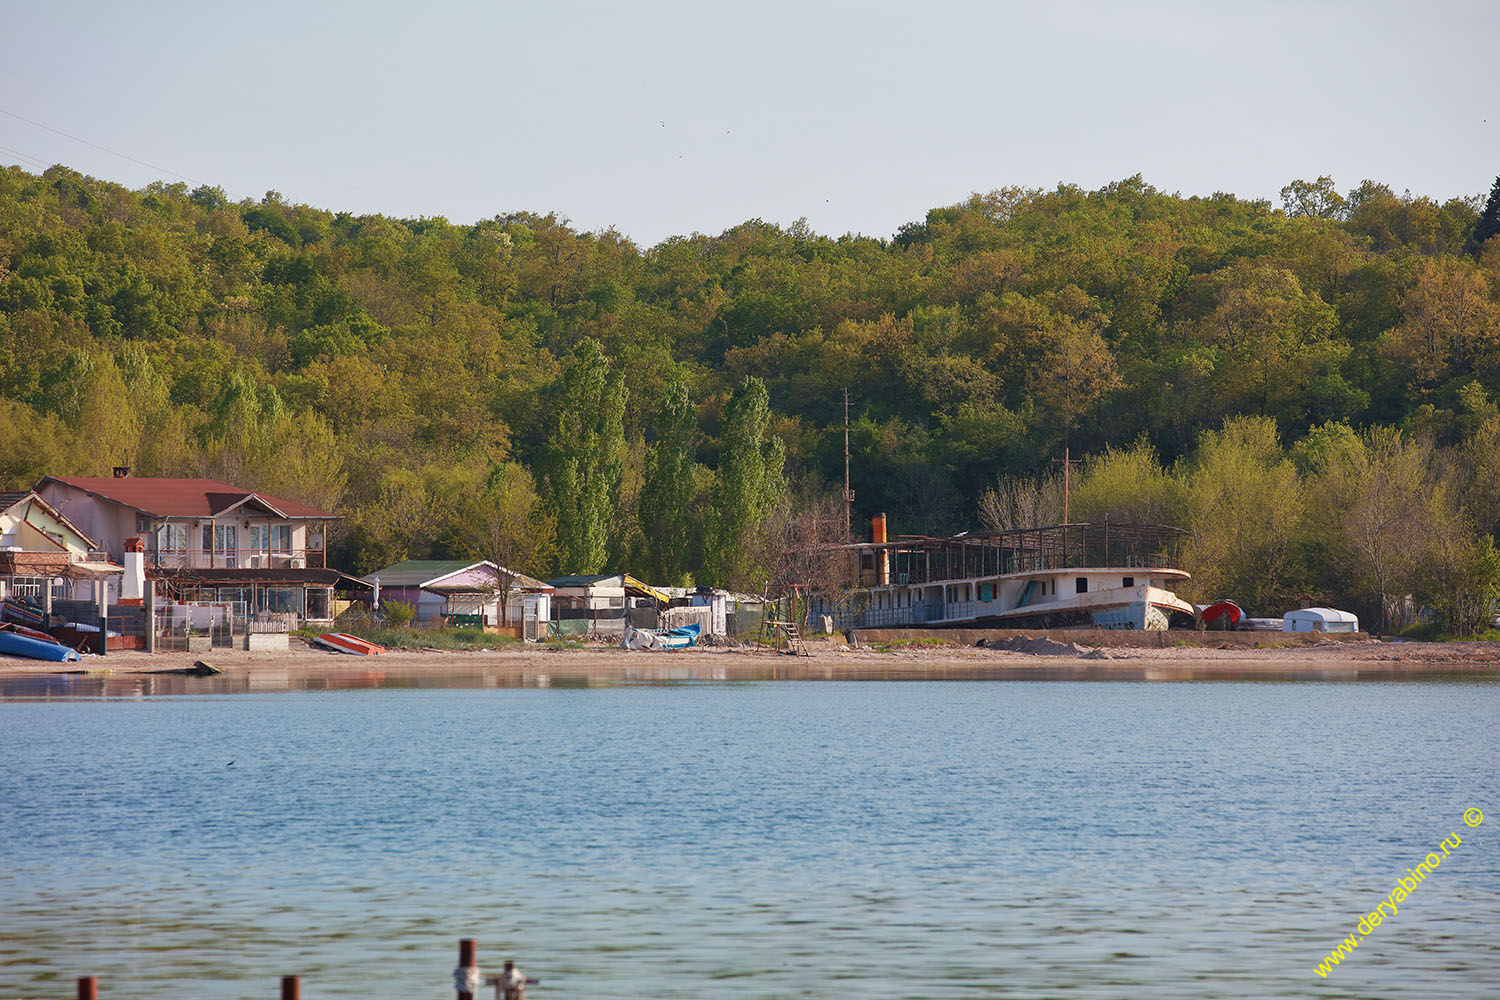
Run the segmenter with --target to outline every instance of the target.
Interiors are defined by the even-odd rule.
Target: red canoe
[[[384,647],[347,633],[324,633],[311,641],[316,644],[335,651],[355,655],[375,655],[385,652]]]

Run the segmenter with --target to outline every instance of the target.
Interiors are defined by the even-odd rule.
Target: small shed
[[[493,562],[457,560],[409,560],[385,568],[362,579],[378,589],[380,603],[400,602],[413,605],[417,621],[440,619],[473,621],[488,626],[501,625],[515,627],[523,624],[525,594],[550,594],[552,588],[546,583],[508,569],[503,570],[511,591],[506,606],[506,622],[499,622],[499,603],[497,593],[502,575]]]
[[[1349,612],[1335,609],[1314,607],[1289,611],[1283,617],[1282,632],[1310,632],[1353,633],[1359,630],[1358,617]]]
[[[722,637],[728,635],[727,622],[727,603],[730,595],[727,591],[704,587],[699,587],[690,596],[690,607],[706,607],[710,609],[710,625],[706,632],[715,637]]]

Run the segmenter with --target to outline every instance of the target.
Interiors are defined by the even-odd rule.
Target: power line
[[[69,139],[160,172],[176,176],[183,180],[198,183],[205,183],[195,178],[191,177],[125,154],[25,117],[0,107],[0,113],[10,117]]]
[[[21,151],[4,146],[0,146],[0,150],[35,164],[40,169],[45,170],[49,165],[39,158],[30,155]]]

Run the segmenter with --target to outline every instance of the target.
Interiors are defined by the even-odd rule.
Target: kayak
[[[39,632],[5,623],[0,625],[0,654],[56,662],[79,661],[79,655],[76,651]]]
[[[334,651],[354,655],[377,655],[386,651],[383,647],[348,633],[325,633],[310,641],[315,644]]]

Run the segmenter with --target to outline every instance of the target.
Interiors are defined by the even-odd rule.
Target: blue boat
[[[43,634],[27,629],[25,634],[12,624],[0,624],[0,654],[56,662],[79,661],[79,655],[76,651],[48,637],[37,637]]]

